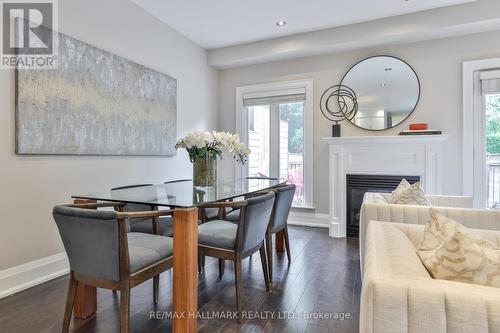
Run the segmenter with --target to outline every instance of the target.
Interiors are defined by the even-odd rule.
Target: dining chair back
[[[184,182],[191,181],[191,179],[180,179],[178,180],[173,180],[164,182],[164,184],[171,184],[175,183]]]
[[[287,185],[278,187],[274,190],[276,195],[275,203],[271,227],[273,231],[278,231],[284,228],[287,222],[289,214],[292,204],[296,188],[295,184],[291,184]]]
[[[275,199],[275,195],[272,191],[268,193],[257,197],[251,198],[247,200],[247,205],[244,209],[243,219],[242,223],[239,223],[239,228],[238,233],[241,233],[241,241],[236,245],[240,247],[238,250],[244,253],[250,251],[260,245],[264,241],[267,228],[269,225]]]
[[[130,312],[130,289],[153,277],[153,303],[158,303],[158,279],[160,274],[173,266],[173,238],[135,232],[127,233],[125,221],[131,217],[143,216],[151,219],[169,214],[169,211],[116,212],[124,206],[120,203],[111,203],[107,206],[97,203],[88,203],[53,207],[53,216],[59,230],[60,235],[69,260],[70,268],[70,278],[62,329],[63,333],[68,332],[76,297],[77,289],[79,284],[120,291],[120,331],[124,333],[128,332]],[[98,207],[114,207],[116,211],[98,211]]]
[[[124,208],[123,206],[123,211],[128,212],[140,211],[151,210],[151,206],[149,205],[140,204],[132,203],[128,203]],[[122,191],[132,189],[141,188],[151,186],[154,184],[133,184],[135,185],[130,185],[112,188],[111,191],[113,196],[113,192]],[[141,189],[146,192],[146,194],[151,191],[151,194],[156,196],[156,190],[150,189]],[[136,221],[145,219],[143,218],[137,218],[139,219],[135,219]],[[140,191],[142,190],[137,190]],[[140,193],[143,194],[145,193]]]
[[[53,215],[69,260],[70,268],[73,271],[86,276],[90,276],[113,281],[120,281],[119,258],[119,233],[117,219],[117,213],[114,211],[103,211],[75,208],[63,206],[56,206],[53,211]]]
[[[271,282],[273,278],[273,246],[272,235],[276,233],[277,234],[276,238],[278,239],[278,233],[280,233],[285,245],[288,262],[291,263],[291,256],[287,222],[289,214],[293,202],[294,194],[295,196],[296,185],[292,184],[277,187],[272,190],[276,193],[276,197],[271,222],[266,233],[267,262],[269,266],[269,278]]]
[[[157,234],[170,237],[173,236],[173,223],[171,215],[166,217],[158,218],[154,219],[141,217],[142,218],[132,218],[127,221],[127,231],[134,232]],[[118,192],[123,191],[119,196],[119,199],[123,200],[129,195],[132,202],[134,198],[141,197],[141,201],[145,198],[150,198],[153,202],[158,196],[157,192],[153,185],[154,184],[138,184],[132,185],[118,187],[111,189],[112,197],[114,193],[118,194]],[[127,203],[127,205],[123,207],[123,212],[129,212],[144,211],[156,209],[156,207],[152,205],[131,203]],[[132,189],[134,189],[128,194],[126,191]]]

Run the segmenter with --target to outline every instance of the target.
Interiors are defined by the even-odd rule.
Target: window
[[[296,207],[312,207],[312,143],[312,81],[297,81],[237,88],[237,132],[251,150],[247,165],[238,171],[240,176],[275,177],[283,178],[296,185],[296,191],[293,204]]]
[[[500,209],[500,71],[485,71],[480,73],[482,101],[485,123],[484,129],[485,141],[486,182],[486,207],[491,208]]]
[[[495,59],[488,59],[466,62],[463,65],[463,141],[463,194],[473,196],[474,207],[479,208],[500,209],[500,58]]]

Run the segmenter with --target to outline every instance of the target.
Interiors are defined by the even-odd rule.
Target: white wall
[[[52,207],[57,204],[70,202],[70,194],[98,191],[122,184],[148,182],[162,182],[169,179],[191,177],[191,166],[184,151],[173,157],[139,157],[19,156],[14,154],[14,73],[10,70],[0,70],[0,226],[0,270],[59,253],[63,250],[57,230],[51,216]],[[217,71],[207,65],[206,51],[194,44],[129,1],[111,0],[104,1],[92,0],[61,0],[59,4],[59,30],[63,33],[133,61],[177,78],[178,82],[178,137],[193,129],[215,129],[217,125]]]
[[[404,59],[416,70],[421,82],[421,100],[415,112],[402,124],[390,130],[379,132],[372,132],[359,129],[347,123],[342,123],[342,136],[369,135],[395,135],[412,122],[428,122],[431,128],[438,128],[451,137],[445,144],[443,192],[447,194],[461,194],[462,174],[461,164],[462,124],[462,76],[461,67],[463,61],[500,56],[500,44],[496,42],[500,36],[500,31],[401,45],[394,45],[341,53],[274,62],[244,67],[222,70],[219,79],[219,130],[235,131],[235,90],[236,86],[294,79],[314,78],[314,203],[317,213],[328,213],[328,154],[327,145],[320,138],[331,135],[331,124],[324,119],[319,109],[319,100],[322,93],[330,86],[339,83],[344,73],[356,62],[366,57],[379,54],[393,55]],[[223,161],[222,166],[224,172],[232,172],[233,166]]]

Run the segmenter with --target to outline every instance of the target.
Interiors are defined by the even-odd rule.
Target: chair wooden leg
[[[206,267],[205,266],[205,256],[202,256],[201,261],[202,268]]]
[[[61,332],[63,333],[67,333],[69,329],[72,314],[75,302],[76,294],[78,283],[74,278],[72,273],[70,273],[70,279],[68,289],[64,315],[63,324]]]
[[[259,251],[261,260],[263,273],[266,287],[266,290],[269,291],[270,289],[270,285],[268,275],[268,266],[266,257],[266,253],[264,244],[263,243]]]
[[[219,279],[223,279],[222,278],[224,274],[225,268],[225,260],[219,258]]]
[[[284,237],[286,249],[287,257],[289,262],[291,262],[291,255],[290,248],[289,237],[287,224],[283,230],[284,232]]]
[[[130,290],[128,287],[120,290],[120,332],[123,333],[128,333],[129,329],[129,324],[130,302]]]
[[[276,252],[280,253],[285,251],[284,246],[284,231],[282,230],[275,233],[275,246]]]
[[[272,236],[272,232],[269,230],[266,234],[266,243],[267,259],[268,265],[269,281],[272,282],[273,276],[273,247]]]
[[[201,274],[202,268],[202,256],[200,255],[198,255],[197,265],[198,267],[198,274]]]
[[[160,276],[158,275],[154,277],[153,278],[153,303],[156,305],[158,303],[159,293],[159,282]]]
[[[241,265],[241,261],[238,257],[234,262],[235,281],[236,295],[236,302],[238,317],[238,322],[240,322],[241,314],[242,289]]]

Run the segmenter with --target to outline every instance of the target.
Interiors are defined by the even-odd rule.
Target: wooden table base
[[[78,283],[76,298],[74,308],[74,317],[81,319],[86,319],[90,317],[96,313],[97,307],[97,288],[83,284],[84,283]]]
[[[173,276],[173,332],[178,333],[193,333],[197,331],[197,311],[198,277],[197,273],[198,249],[198,208],[182,209],[174,209],[174,253]]]

